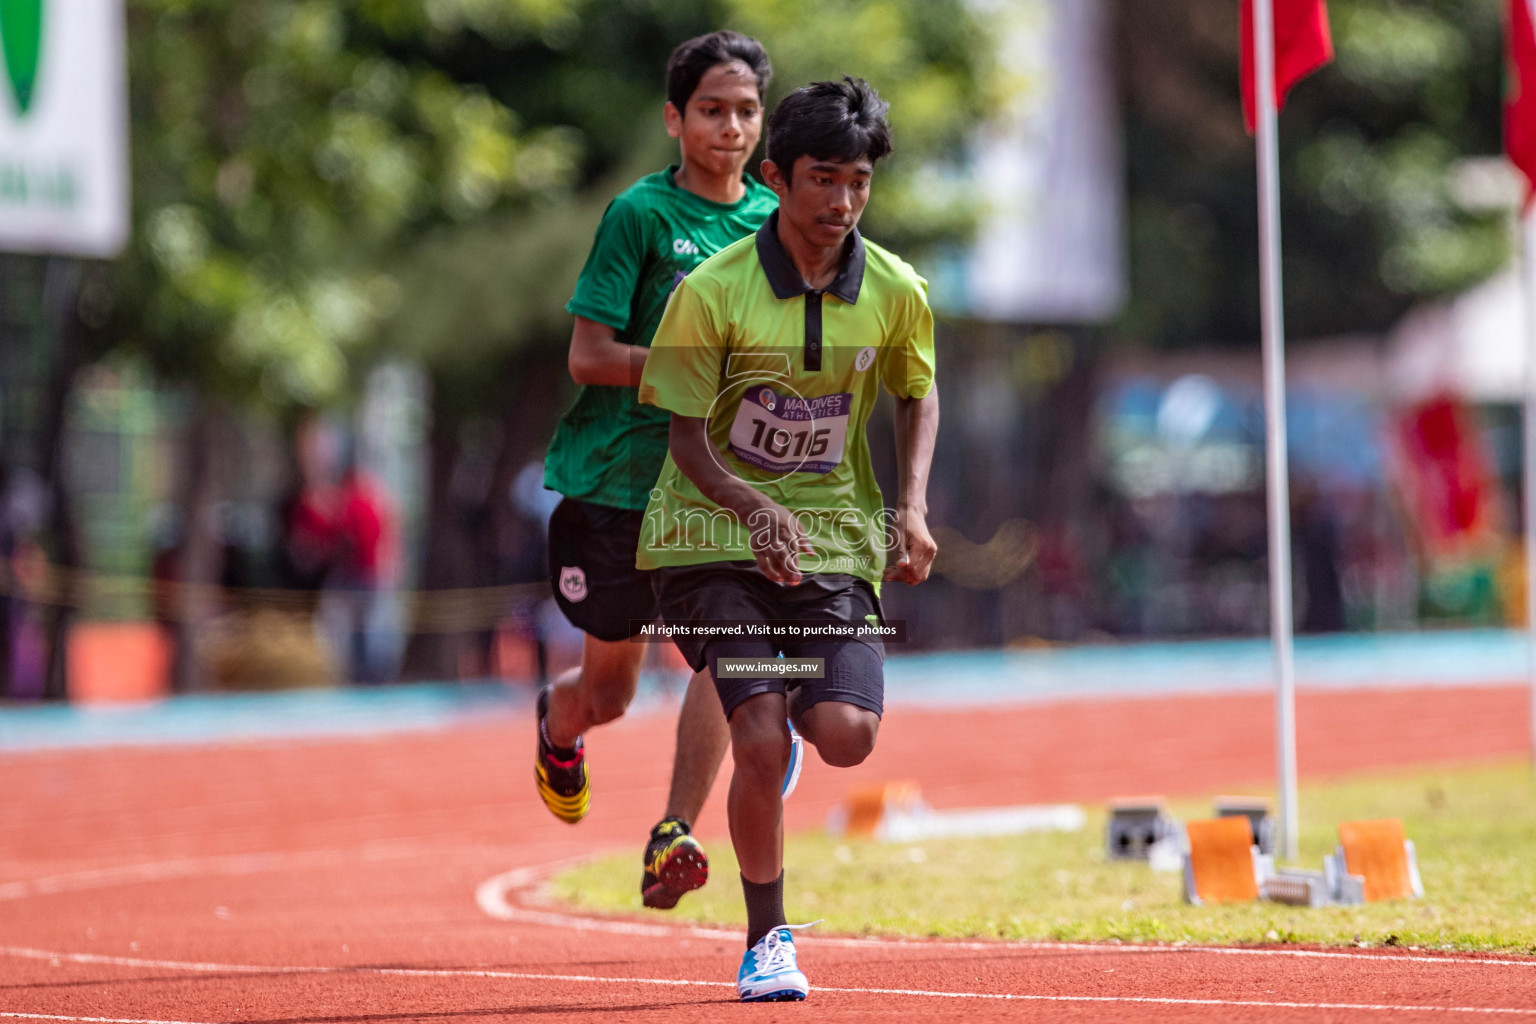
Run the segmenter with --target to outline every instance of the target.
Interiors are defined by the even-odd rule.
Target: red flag
[[[1274,56],[1276,110],[1281,109],[1291,88],[1300,80],[1331,61],[1334,54],[1325,0],[1273,0]],[[1251,135],[1257,127],[1257,101],[1254,86],[1255,48],[1253,22],[1253,0],[1241,0],[1241,74],[1243,106],[1246,126]]]
[[[1509,82],[1506,94],[1504,128],[1506,152],[1510,160],[1524,175],[1527,181],[1525,205],[1529,208],[1536,190],[1536,21],[1533,16],[1530,0],[1508,0],[1508,16],[1506,28],[1506,42]]]

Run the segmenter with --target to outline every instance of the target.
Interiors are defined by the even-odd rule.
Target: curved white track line
[[[357,850],[327,850],[284,853],[253,853],[143,863],[61,874],[28,881],[0,883],[0,902],[141,882],[152,882],[205,875],[236,876],[303,867],[326,867],[441,855],[441,849],[415,841],[374,843]],[[979,941],[928,939],[819,937],[806,936],[814,944],[870,948],[934,947],[983,951],[1014,950],[1046,950],[1097,953],[1165,954],[1170,953],[1353,960],[1534,968],[1536,958],[1508,959],[1362,952],[1180,945],[1113,944],[1033,941]],[[682,937],[713,940],[740,940],[739,930],[666,923],[651,923],[530,908],[526,903],[537,902],[534,890],[554,873],[588,859],[583,857],[506,871],[478,885],[474,898],[483,912],[493,919],[570,930],[648,937]],[[488,853],[506,853],[506,846],[479,846]]]
[[[207,874],[235,876],[302,865],[324,866],[416,857],[441,851],[414,844],[385,843],[354,851],[255,854],[176,860],[70,873],[0,886],[0,900]],[[376,976],[491,979],[611,985],[640,985],[679,988],[732,989],[731,982],[680,979],[617,977],[466,968],[262,965],[166,960],[14,947],[0,947],[0,956],[82,964],[240,974],[366,974]],[[1148,954],[1165,953],[1341,959],[1358,961],[1425,963],[1443,966],[1536,966],[1536,960],[1485,959],[1327,951],[1188,946],[1109,945],[1088,943],[951,941],[910,939],[811,937],[815,944],[861,947],[962,949],[978,951],[1027,950],[1063,950],[1096,954]],[[534,889],[554,872],[577,861],[569,860],[505,872],[481,883],[475,892],[478,905],[490,918],[569,930],[601,931],[618,934],[738,941],[738,930],[637,922],[575,915],[514,905],[514,894],[526,902],[538,901]],[[1010,1002],[1236,1007],[1413,1013],[1450,1013],[1536,1017],[1536,1009],[1485,1007],[1204,999],[1167,997],[1059,995],[855,987],[818,987],[816,991],[842,994]],[[190,1022],[0,1011],[0,1019],[54,1020],[98,1024],[198,1024]]]
[[[869,948],[936,948],[987,951],[1009,950],[1066,951],[1106,954],[1204,954],[1211,955],[1340,959],[1389,963],[1427,963],[1441,965],[1536,967],[1536,957],[1521,960],[1383,953],[1209,946],[1087,943],[1031,941],[984,941],[884,938],[848,938],[808,935],[799,940],[817,944]],[[656,924],[612,918],[586,917],[516,905],[513,894],[527,896],[553,873],[580,861],[569,860],[539,867],[515,869],[490,878],[477,887],[476,900],[482,911],[493,919],[579,931],[597,931],[634,936],[742,940],[741,931],[680,924]]]
[[[526,972],[465,968],[451,969],[326,966],[306,967],[207,963],[62,953],[15,947],[0,947],[0,954],[29,958],[153,968],[234,973],[257,973],[362,974],[398,977],[470,978],[619,985],[639,985],[681,988],[735,989],[733,982]],[[841,994],[899,996],[953,1000],[1054,1003],[1191,1006],[1362,1011],[1401,1013],[1452,1013],[1536,1017],[1536,1009],[1488,1007],[1207,999],[1164,997],[1060,995],[1016,993],[997,993],[865,987],[817,987],[813,991]],[[13,1017],[122,1024],[194,1024],[186,1022],[34,1014],[0,1013],[0,1017]]]

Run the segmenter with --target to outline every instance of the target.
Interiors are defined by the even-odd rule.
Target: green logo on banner
[[[37,78],[41,52],[43,0],[0,0],[0,46],[10,83],[19,111],[24,115],[29,111]]]

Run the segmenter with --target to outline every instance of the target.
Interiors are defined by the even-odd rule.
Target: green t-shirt
[[[676,283],[708,257],[756,230],[778,203],[773,191],[747,177],[745,197],[732,205],[713,202],[676,185],[675,166],[642,178],[613,200],[602,218],[567,311],[614,328],[618,342],[649,346]],[[632,387],[585,385],[560,421],[546,456],[545,486],[572,498],[617,508],[642,509],[666,454],[669,417],[664,411],[639,405]]]
[[[846,573],[879,582],[895,513],[885,509],[871,463],[865,427],[882,385],[898,398],[926,397],[934,380],[933,320],[926,298],[926,282],[905,262],[854,233],[839,277],[823,292],[809,290],[776,236],[776,213],[753,238],[743,239],[705,262],[679,286],[657,331],[640,385],[639,401],[685,416],[705,418],[721,465],[798,515],[816,552],[800,556],[801,571]],[[646,509],[636,563],[642,569],[753,558],[747,525],[705,497],[668,456]]]

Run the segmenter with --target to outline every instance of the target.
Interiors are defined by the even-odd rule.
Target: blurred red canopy
[[[1325,0],[1273,0],[1275,92],[1277,110],[1282,108],[1289,91],[1300,80],[1331,61],[1334,54]],[[1250,135],[1255,131],[1257,124],[1257,99],[1254,81],[1255,53],[1253,7],[1254,0],[1241,0],[1241,81],[1245,122]]]
[[[1396,443],[1408,517],[1416,526],[1423,552],[1430,558],[1459,557],[1483,548],[1497,536],[1503,518],[1494,460],[1472,409],[1459,399],[1443,394],[1408,409],[1398,421]]]
[[[1504,125],[1505,147],[1508,157],[1526,178],[1525,207],[1529,208],[1536,193],[1536,20],[1533,16],[1531,0],[1507,0],[1506,45],[1509,67],[1509,82],[1506,96]]]

